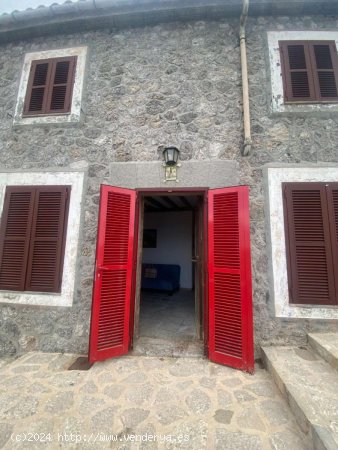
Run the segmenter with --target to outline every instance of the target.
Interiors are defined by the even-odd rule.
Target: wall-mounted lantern
[[[164,167],[165,165],[165,181],[178,181],[177,178],[177,169],[180,165],[179,163],[178,165],[179,153],[180,153],[178,149],[177,148],[173,146],[168,146],[170,147],[166,147],[163,151],[163,154],[165,162]]]

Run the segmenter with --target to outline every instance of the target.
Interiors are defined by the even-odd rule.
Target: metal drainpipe
[[[240,18],[240,31],[239,35],[240,39],[241,66],[242,70],[242,82],[243,104],[243,111],[244,133],[244,143],[242,151],[242,156],[248,156],[251,150],[252,145],[251,134],[250,119],[249,96],[248,79],[247,62],[246,43],[246,39],[245,28],[249,6],[249,0],[243,0],[243,7],[242,14]]]

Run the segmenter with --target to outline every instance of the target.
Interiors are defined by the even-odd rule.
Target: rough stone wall
[[[38,349],[48,351],[87,352],[100,182],[109,183],[109,162],[157,160],[161,158],[161,145],[174,144],[180,148],[182,161],[190,159],[219,159],[236,160],[239,166],[241,184],[251,185],[251,201],[253,276],[256,342],[304,342],[306,330],[333,326],[317,322],[273,319],[267,279],[267,261],[261,165],[268,162],[337,161],[338,118],[270,117],[269,109],[266,29],[329,29],[338,26],[334,18],[275,19],[260,18],[248,20],[248,50],[253,140],[253,154],[247,158],[239,156],[242,139],[241,84],[238,21],[178,23],[121,31],[117,34],[108,30],[65,36],[55,36],[2,46],[0,54],[0,166],[7,169],[49,169],[55,167],[88,167],[88,180],[84,207],[83,236],[79,253],[79,272],[77,290],[72,308],[45,308],[0,305],[0,355]],[[88,44],[89,48],[85,97],[82,101],[86,119],[82,125],[75,127],[40,126],[13,128],[12,121],[24,54],[28,52]]]

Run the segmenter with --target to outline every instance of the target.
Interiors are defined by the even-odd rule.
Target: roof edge
[[[61,5],[54,4],[49,7],[40,7],[19,12],[15,11],[11,14],[4,14],[0,16],[0,43],[7,42],[52,34],[69,33],[92,30],[102,28],[120,29],[175,21],[208,20],[219,20],[220,18],[240,16],[243,4],[238,0],[123,0],[81,0],[75,3],[68,1]],[[338,2],[334,0],[250,0],[249,16],[257,16],[338,15]]]

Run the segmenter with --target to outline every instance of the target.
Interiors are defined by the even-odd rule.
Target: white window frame
[[[302,167],[283,167],[279,166],[277,167],[265,167],[264,172],[264,176],[266,195],[266,215],[270,254],[269,256],[270,262],[269,270],[271,291],[273,299],[275,316],[284,318],[325,319],[338,319],[338,308],[335,306],[320,306],[312,305],[296,306],[289,303],[289,298],[285,236],[284,213],[282,187],[283,182],[338,182],[338,166]]]
[[[271,90],[271,112],[279,114],[288,113],[303,113],[328,112],[326,113],[338,112],[338,103],[330,103],[284,104],[284,95],[282,73],[282,66],[279,48],[279,41],[295,41],[299,40],[324,41],[335,41],[338,49],[338,31],[269,31],[267,34],[270,72]]]
[[[70,198],[65,248],[62,281],[61,293],[43,293],[21,292],[5,290],[0,290],[0,303],[29,305],[50,306],[59,306],[68,307],[72,306],[75,289],[75,280],[76,272],[77,252],[80,235],[80,224],[84,177],[85,173],[80,171],[76,172],[0,172],[0,214],[2,215],[6,186],[59,185],[67,185],[71,186]]]
[[[84,88],[84,79],[87,51],[87,47],[72,48],[52,50],[30,53],[26,54],[22,71],[17,100],[14,117],[13,125],[58,124],[69,124],[81,122],[81,116],[82,108],[81,106]],[[31,65],[33,61],[54,58],[69,57],[76,56],[77,58],[74,83],[72,95],[72,99],[71,108],[69,113],[57,114],[39,115],[35,116],[23,117],[24,106],[28,84]]]

